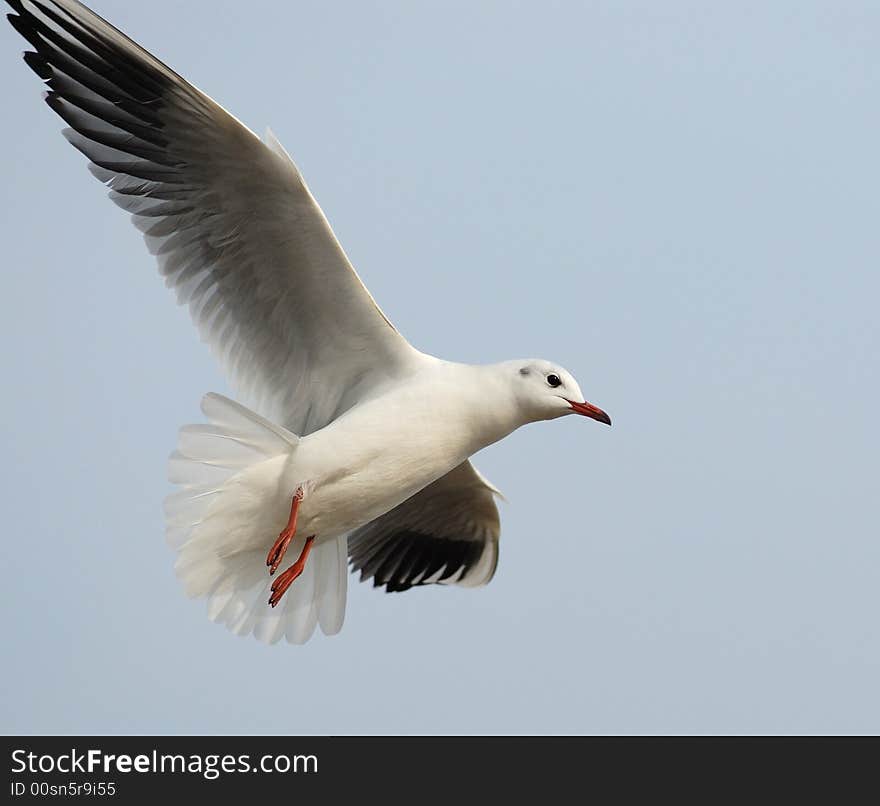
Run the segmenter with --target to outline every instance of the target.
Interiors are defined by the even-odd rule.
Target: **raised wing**
[[[36,50],[25,54],[25,62],[50,86],[45,101],[71,126],[63,134],[89,158],[92,173],[111,188],[110,199],[132,214],[169,287],[175,288],[179,302],[187,304],[202,336],[221,361],[239,392],[259,413],[301,435],[318,430],[378,386],[408,372],[421,357],[391,325],[356,274],[294,163],[270,133],[265,144],[219,105],[89,9],[74,0],[6,0],[15,12],[8,19]],[[350,535],[349,548],[352,567],[391,591],[434,582],[478,586],[491,580],[498,558],[499,520],[491,486],[466,462],[406,502]]]
[[[434,583],[459,585],[471,587],[488,584],[497,567],[500,520],[494,498],[499,492],[479,474],[470,462],[466,461],[385,515],[353,532],[349,537],[348,548],[352,570],[359,571],[361,581],[373,578],[375,586],[385,586],[388,592],[405,591],[414,586]]]
[[[270,134],[267,145],[221,107],[89,9],[74,0],[7,0],[16,13],[8,19],[36,50],[25,54],[25,61],[50,86],[45,101],[70,125],[64,136],[89,158],[92,173],[111,188],[111,199],[131,214],[180,303],[188,304],[195,323],[232,378],[239,394],[263,415],[301,435],[319,429],[379,384],[402,374],[419,355],[390,324],[356,274],[293,162]]]

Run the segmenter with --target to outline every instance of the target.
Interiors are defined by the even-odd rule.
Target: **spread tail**
[[[289,643],[304,644],[319,623],[324,634],[333,635],[343,627],[347,585],[347,550],[345,537],[316,543],[303,572],[274,609],[267,605],[272,580],[265,563],[267,551],[285,524],[293,490],[282,489],[281,478],[300,438],[222,395],[210,393],[203,398],[202,409],[209,422],[180,428],[178,447],[169,460],[169,480],[180,488],[165,499],[167,543],[178,552],[175,569],[190,597],[207,597],[209,617],[239,635],[253,634],[260,640],[272,644],[284,637]],[[290,546],[289,554],[296,558],[305,541],[300,534]]]

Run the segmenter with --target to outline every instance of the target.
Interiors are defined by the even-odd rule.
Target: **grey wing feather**
[[[15,12],[8,19],[36,50],[25,54],[26,63],[49,85],[46,101],[69,125],[65,137],[91,161],[91,172],[110,187],[112,201],[132,214],[167,283],[188,306],[200,332],[229,373],[239,393],[260,413],[302,435],[319,429],[376,386],[405,372],[417,353],[390,324],[357,276],[295,165],[273,137],[267,145],[220,106],[89,9],[74,0],[6,0]]]

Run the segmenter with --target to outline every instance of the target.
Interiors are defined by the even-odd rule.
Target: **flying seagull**
[[[264,642],[305,643],[318,625],[329,636],[341,630],[346,602],[347,564],[391,593],[433,583],[478,586],[489,583],[497,566],[500,526],[494,488],[472,465],[468,457],[526,424],[576,413],[610,425],[609,415],[586,401],[571,373],[550,361],[527,359],[482,366],[453,363],[417,351],[389,322],[357,275],[293,161],[268,130],[263,141],[219,105],[81,3],[70,0],[6,0],[14,11],[7,19],[32,46],[23,59],[48,86],[45,102],[68,123],[63,136],[89,159],[89,171],[109,188],[111,199],[130,214],[179,303],[188,305],[195,323],[250,408],[211,392],[201,402],[206,422],[182,427],[168,476],[180,488],[166,499],[167,538],[177,552],[176,571],[190,596],[207,598],[209,617],[241,635],[252,634]]]

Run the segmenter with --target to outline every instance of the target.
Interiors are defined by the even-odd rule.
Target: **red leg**
[[[282,531],[270,550],[267,557],[266,564],[270,569],[270,575],[273,575],[282,561],[291,541],[296,533],[297,520],[300,503],[303,497],[303,489],[300,485],[293,494],[289,518],[287,525]]]
[[[274,581],[271,587],[272,592],[268,603],[273,608],[276,606],[292,583],[303,571],[315,537],[314,535],[307,538],[301,553],[298,559]]]

